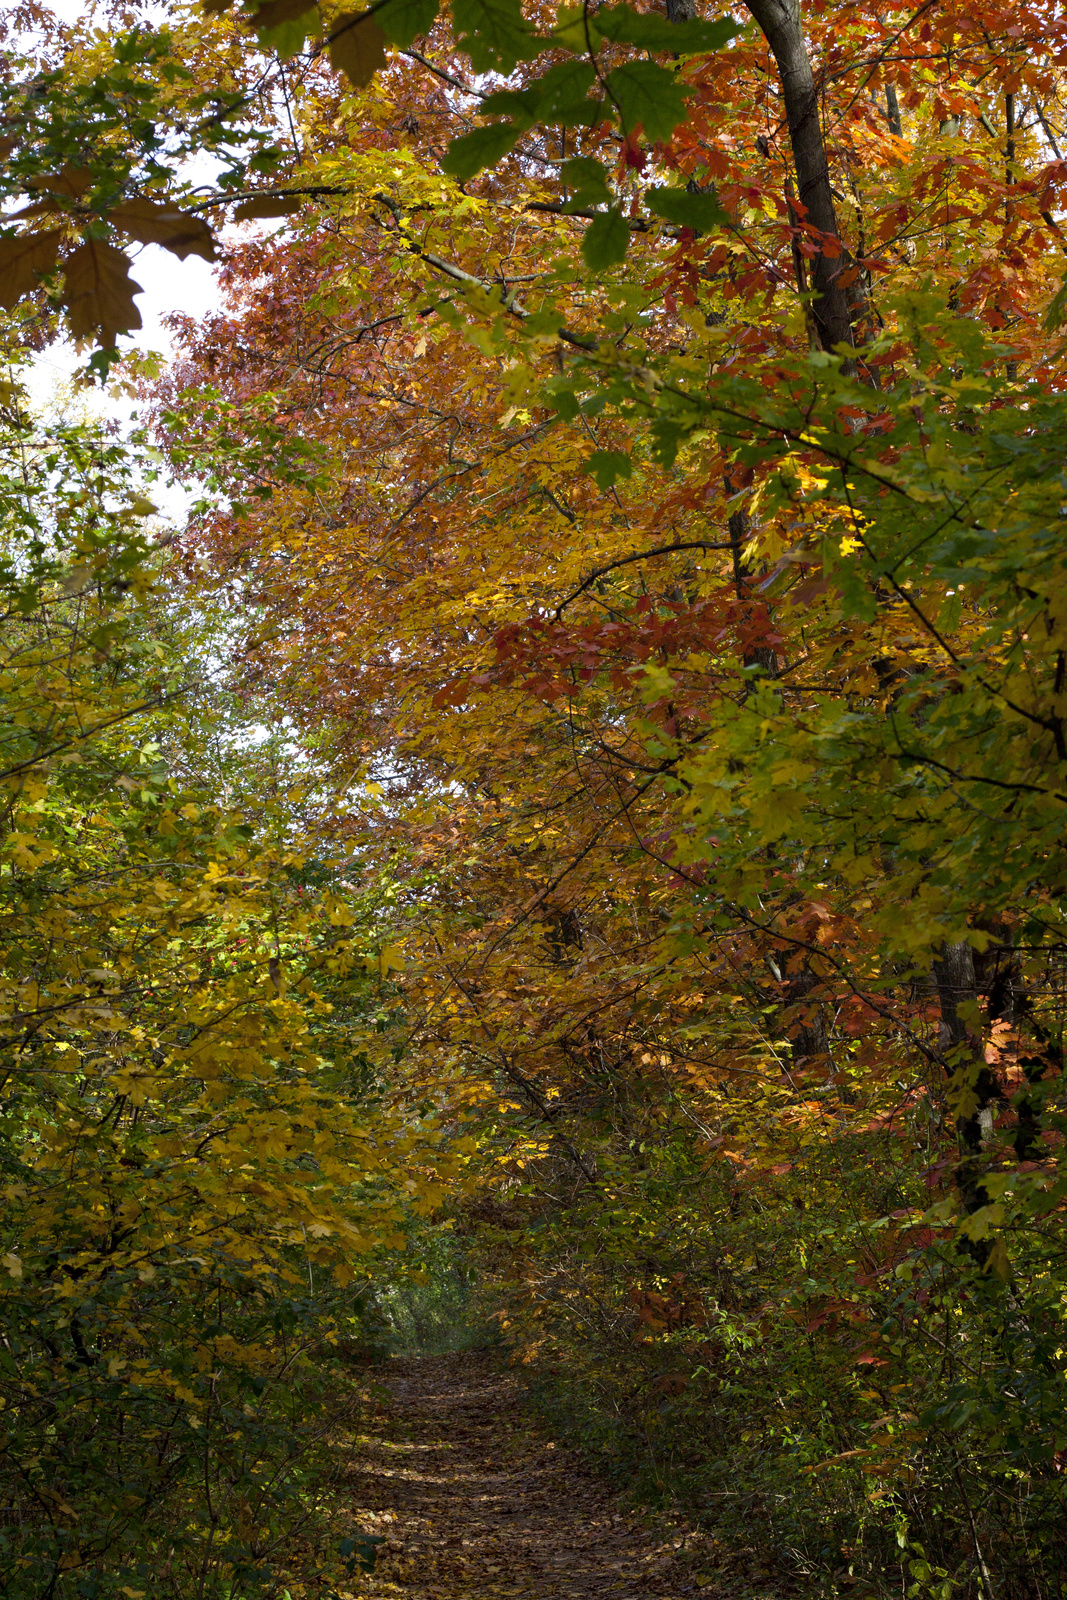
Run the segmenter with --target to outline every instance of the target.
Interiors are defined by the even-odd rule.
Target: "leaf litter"
[[[381,1397],[369,1431],[354,1440],[341,1491],[345,1532],[373,1562],[373,1572],[357,1572],[339,1600],[650,1600],[683,1600],[702,1594],[710,1600],[754,1593],[746,1583],[713,1570],[717,1554],[710,1536],[664,1516],[652,1518],[624,1506],[617,1491],[570,1450],[539,1433],[524,1404],[522,1381],[490,1353],[471,1351],[430,1357],[395,1358],[375,1371]]]

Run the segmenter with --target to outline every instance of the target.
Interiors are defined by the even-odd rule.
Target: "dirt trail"
[[[656,1529],[621,1505],[611,1488],[585,1470],[573,1454],[534,1430],[518,1380],[483,1352],[391,1361],[374,1374],[388,1392],[369,1433],[358,1441],[344,1488],[345,1520],[364,1534],[384,1536],[373,1575],[355,1579],[351,1593],[372,1600],[594,1600],[678,1600],[723,1593],[701,1569],[709,1560],[704,1541],[661,1522]]]

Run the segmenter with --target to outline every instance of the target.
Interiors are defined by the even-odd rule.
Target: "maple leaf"
[[[62,230],[56,229],[40,233],[0,238],[0,305],[10,311],[23,296],[37,289],[39,277],[52,271],[56,266]]]
[[[88,168],[69,165],[63,166],[56,174],[39,174],[30,178],[29,186],[36,190],[60,195],[75,201],[80,201],[92,182],[92,173]]]
[[[307,0],[264,0],[247,19],[248,25],[260,30],[272,29],[289,22],[297,21],[315,10],[314,4],[309,4]]]
[[[141,286],[129,276],[130,259],[124,252],[102,241],[89,239],[64,258],[65,284],[61,298],[68,310],[72,332],[76,338],[89,338],[98,332],[105,347],[112,348],[119,333],[135,330],[142,326],[140,315],[133,302],[134,294],[141,292]]]
[[[234,213],[234,221],[272,218],[290,214],[300,209],[304,202],[303,197],[298,195],[264,195],[247,200],[237,207]]]
[[[365,87],[386,61],[385,34],[373,17],[365,13],[341,15],[334,20],[328,40],[328,50],[331,63],[337,71],[342,71],[356,88]]]
[[[599,271],[625,260],[630,236],[629,224],[616,207],[607,211],[597,212],[583,238],[582,251],[584,260],[591,270]]]
[[[216,259],[215,242],[210,229],[204,220],[174,206],[155,202],[144,197],[137,197],[114,207],[108,214],[108,220],[137,242],[160,244],[182,259],[192,254],[210,262]]]

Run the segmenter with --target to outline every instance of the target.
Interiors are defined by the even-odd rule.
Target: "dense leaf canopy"
[[[5,820],[0,979],[5,1000],[7,1403],[17,1420],[0,1460],[17,1516],[1,1532],[25,1595],[111,1593],[161,1571],[174,1594],[327,1593],[337,1574],[294,1561],[294,1521],[319,1468],[292,1467],[329,1343],[448,1233],[478,1277],[482,1307],[585,1442],[734,1541],[761,1535],[812,1593],[1043,1596],[1065,1592],[1063,1054],[1067,769],[1065,18],[1056,6],[848,3],[551,7],[536,0],[385,0],[362,11],[284,0],[236,9],[214,0],[148,25],[118,5],[80,33],[29,7],[3,69],[5,337],[14,362],[62,330],[85,342],[89,377],[139,381],[148,434],[127,440],[31,415],[13,377],[3,392]],[[163,374],[125,349],[138,318],[128,249],[139,241],[216,261],[224,308],[200,322],[175,318],[178,351]],[[146,494],[163,465],[202,491],[185,524],[162,537]],[[62,1414],[78,1444],[62,1467],[49,1429]],[[167,1531],[151,1529],[147,1509],[166,1492]]]

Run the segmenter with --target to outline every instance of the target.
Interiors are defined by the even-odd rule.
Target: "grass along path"
[[[655,1523],[621,1507],[616,1493],[569,1452],[538,1433],[524,1406],[521,1382],[484,1351],[392,1360],[373,1373],[389,1396],[378,1407],[369,1432],[355,1441],[340,1497],[349,1531],[382,1538],[373,1574],[354,1577],[349,1594],[364,1600],[620,1600],[677,1600],[753,1593],[744,1583],[734,1587],[709,1569],[713,1558],[709,1539],[661,1519]]]

